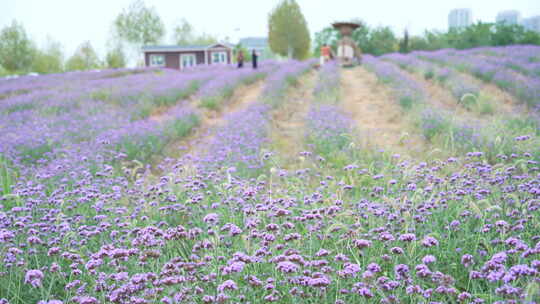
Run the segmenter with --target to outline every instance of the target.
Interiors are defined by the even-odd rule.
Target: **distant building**
[[[540,16],[536,16],[532,17],[523,19],[522,24],[525,29],[538,32],[540,33]]]
[[[218,44],[199,46],[178,46],[174,45],[158,46],[145,46],[141,48],[145,58],[145,65],[149,67],[162,67],[182,70],[183,69],[193,67],[199,65],[209,65],[230,64],[232,61],[232,46],[225,43],[216,43]]]
[[[268,39],[264,37],[248,37],[240,39],[239,44],[246,48],[250,51],[254,49],[259,52],[263,52],[268,46]]]
[[[505,11],[502,11],[498,13],[496,18],[496,22],[502,22],[508,25],[516,25],[521,24],[521,15],[519,11],[513,10],[509,10]]]
[[[470,26],[472,23],[472,10],[470,9],[463,8],[461,9],[455,9],[451,10],[448,16],[448,25],[449,29],[454,28],[462,28]]]
[[[263,59],[267,59],[273,57],[273,55],[271,51],[270,50],[268,43],[268,39],[265,37],[247,37],[239,39],[239,43],[240,45],[245,48],[250,52],[255,49],[260,55],[262,60]]]

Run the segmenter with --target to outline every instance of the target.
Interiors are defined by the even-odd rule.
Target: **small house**
[[[202,65],[231,64],[232,62],[232,47],[224,43],[219,43],[215,44],[202,46],[177,46],[173,45],[151,46],[144,46],[142,50],[144,54],[145,64],[148,67],[163,67],[183,70],[181,69]]]

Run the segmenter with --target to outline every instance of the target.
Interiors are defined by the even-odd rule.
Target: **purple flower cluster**
[[[425,101],[427,95],[424,88],[409,75],[405,72],[401,71],[398,67],[391,63],[385,62],[370,55],[365,55],[363,61],[364,64],[377,75],[380,80],[390,85],[398,99],[399,103],[403,108],[408,109],[417,103]]]
[[[246,109],[226,115],[225,119],[227,123],[222,127],[215,131],[215,135],[211,137],[210,141],[203,144],[207,147],[206,152],[201,158],[200,163],[202,167],[215,169],[223,167],[234,167],[238,170],[243,171],[262,168],[265,160],[262,156],[263,145],[267,140],[267,134],[269,125],[268,114],[270,108],[267,104],[255,103]]]
[[[232,71],[223,72],[201,86],[198,92],[197,96],[201,101],[201,105],[211,108],[217,108],[221,106],[221,103],[231,97],[235,88],[241,84],[248,84],[265,77],[269,73],[276,68],[276,64],[272,61],[264,62],[258,70],[246,69],[236,69]]]
[[[340,67],[336,61],[332,61],[322,66],[319,74],[319,78],[317,82],[313,92],[314,96],[326,102],[330,102],[333,101],[337,102],[339,97],[340,77]]]
[[[286,93],[287,88],[295,83],[300,75],[304,73],[316,63],[315,59],[304,61],[288,61],[282,64],[279,69],[267,77],[261,98],[274,107],[279,106],[283,100]]]
[[[414,52],[408,55],[396,53],[385,55],[381,57],[383,60],[387,60],[397,64],[402,68],[410,71],[422,73],[426,77],[432,77],[440,82],[444,86],[450,90],[455,97],[459,100],[466,94],[470,94],[479,95],[479,88],[473,84],[467,79],[452,69],[444,68],[440,67],[432,62],[421,60],[420,59],[425,52]]]
[[[351,119],[339,110],[336,106],[330,105],[318,105],[314,104],[308,113],[306,120],[306,136],[309,143],[313,144],[316,152],[323,155],[327,155],[332,151],[344,149],[351,141],[350,135],[353,129],[352,130],[353,123]]]

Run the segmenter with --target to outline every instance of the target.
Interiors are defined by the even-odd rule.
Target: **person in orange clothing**
[[[322,65],[332,59],[333,56],[331,48],[327,44],[323,44],[320,51],[321,55],[320,64]]]

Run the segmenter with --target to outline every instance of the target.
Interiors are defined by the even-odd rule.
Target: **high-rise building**
[[[502,11],[498,13],[496,18],[496,22],[503,22],[508,25],[516,25],[521,23],[521,15],[519,11],[513,10],[509,10],[505,11]]]
[[[472,24],[472,10],[470,9],[463,8],[461,9],[455,9],[451,10],[448,16],[448,27],[451,28],[461,28],[469,26]]]
[[[538,32],[540,33],[540,16],[534,16],[532,17],[523,19],[522,24],[525,29]]]

